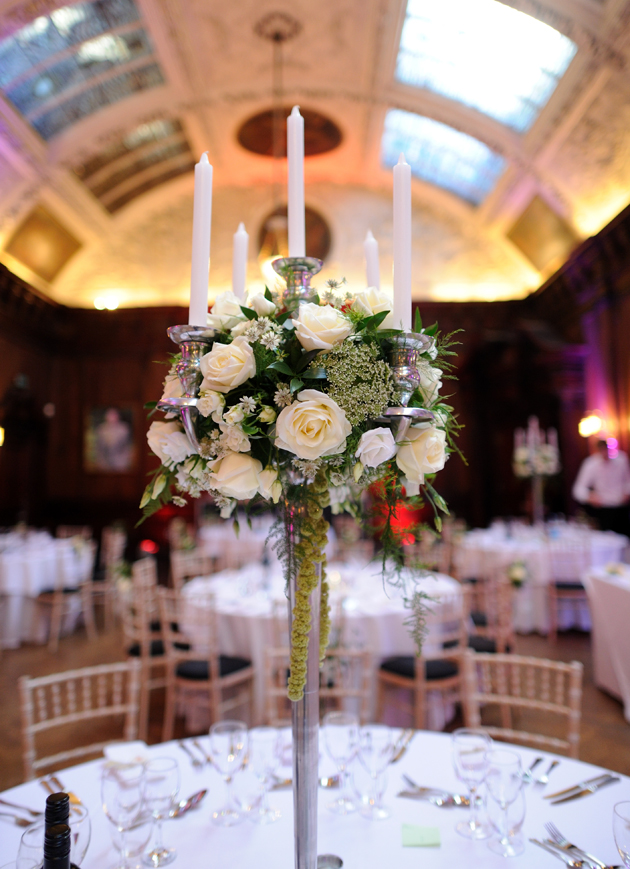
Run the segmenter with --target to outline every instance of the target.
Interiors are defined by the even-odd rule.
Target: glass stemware
[[[279,731],[272,727],[259,727],[251,729],[248,736],[249,744],[249,763],[262,788],[262,796],[258,804],[251,807],[249,816],[254,822],[264,824],[274,822],[280,818],[280,811],[269,806],[268,795],[273,776],[279,766],[281,744]]]
[[[381,803],[386,783],[385,772],[394,754],[394,742],[391,728],[384,725],[368,725],[361,728],[359,732],[358,753],[360,764],[370,776],[370,791],[363,803],[360,811],[363,816],[372,819],[384,819],[389,817],[390,811]]]
[[[630,801],[623,801],[614,805],[613,812],[613,830],[614,838],[618,851],[626,869],[630,869]]]
[[[247,752],[248,738],[246,723],[231,720],[214,723],[210,729],[210,752],[214,766],[222,776],[226,784],[226,802],[223,808],[214,811],[212,817],[213,822],[220,826],[232,826],[244,821],[244,816],[235,806],[232,790],[233,775],[242,769]]]
[[[113,838],[114,844],[120,855],[116,869],[131,869],[129,860],[136,856],[145,847],[150,835],[150,827],[143,800],[143,789],[145,770],[143,764],[120,765],[105,766],[101,782],[101,798],[103,810],[114,829]],[[140,827],[146,834],[146,838],[142,844],[142,849],[136,851],[134,835],[130,832]]]
[[[347,771],[349,765],[356,755],[358,747],[358,738],[359,724],[356,715],[345,712],[329,712],[323,718],[323,731],[326,748],[330,756],[336,764],[340,778],[340,793],[338,798],[328,804],[328,808],[335,813],[344,815],[357,810],[356,805],[348,791],[347,780]]]
[[[168,757],[150,759],[145,764],[145,774],[143,786],[144,802],[153,819],[153,841],[143,856],[143,863],[148,866],[159,867],[170,864],[176,858],[176,848],[163,845],[162,830],[162,820],[167,817],[179,791],[180,783],[179,767],[177,761]]]
[[[72,809],[68,822],[71,829],[71,863],[81,867],[91,839],[91,824],[88,809],[83,805],[74,805]],[[43,848],[45,825],[43,817],[32,823],[24,832],[21,838],[17,856],[18,869],[28,869],[32,866],[40,867],[43,863]]]
[[[462,821],[456,825],[456,831],[464,837],[477,840],[489,838],[490,832],[488,826],[479,819],[478,796],[478,791],[486,776],[487,766],[487,752],[491,749],[492,741],[488,734],[483,731],[465,728],[461,728],[454,731],[452,735],[452,753],[454,767],[457,775],[466,785],[470,794],[470,809],[468,821]]]
[[[498,804],[502,811],[499,834],[491,838],[488,843],[489,849],[505,857],[517,856],[524,851],[524,845],[522,839],[513,836],[508,813],[510,805],[516,800],[523,785],[521,761],[519,756],[516,752],[502,749],[494,749],[487,753],[488,766],[486,776],[486,785],[490,799],[494,800]]]

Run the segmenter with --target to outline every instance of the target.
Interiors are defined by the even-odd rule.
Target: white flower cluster
[[[535,476],[551,476],[559,473],[561,468],[559,452],[555,445],[547,443],[541,443],[533,446],[525,445],[516,447],[513,454],[513,470],[516,477],[523,478],[529,478]]]

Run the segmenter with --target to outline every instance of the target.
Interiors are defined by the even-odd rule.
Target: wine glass
[[[336,765],[340,776],[340,796],[328,805],[329,809],[335,813],[344,815],[357,810],[356,806],[347,789],[347,767],[357,754],[359,724],[356,715],[345,712],[329,712],[323,717],[323,730],[326,749]]]
[[[630,869],[630,801],[623,801],[614,805],[613,812],[613,830],[614,838],[618,851],[626,869]]]
[[[519,756],[516,752],[502,749],[495,749],[487,752],[488,767],[486,775],[486,785],[489,797],[497,803],[502,811],[499,834],[491,838],[488,843],[490,850],[505,857],[516,856],[523,852],[524,846],[522,839],[514,837],[511,830],[508,812],[510,805],[516,800],[523,785],[521,761]]]
[[[91,836],[91,824],[88,809],[83,805],[73,805],[68,821],[71,831],[71,862],[76,866],[81,866],[88,848]],[[41,866],[43,862],[43,847],[45,827],[45,822],[43,817],[32,823],[23,833],[17,855],[18,869],[29,869],[29,866]]]
[[[146,761],[145,766],[145,774],[143,786],[144,802],[153,819],[153,843],[143,855],[143,863],[148,866],[159,867],[170,864],[175,858],[177,853],[174,847],[164,846],[162,836],[162,820],[167,817],[179,791],[180,783],[179,767],[177,761],[168,757],[159,757]]]
[[[139,853],[135,847],[135,838],[130,832],[141,827],[146,833],[146,839],[142,845],[143,849],[150,836],[150,827],[147,822],[149,818],[144,809],[143,794],[143,787],[145,771],[143,764],[114,764],[104,767],[101,784],[101,797],[103,810],[114,829],[113,837],[114,845],[120,854],[119,863],[116,869],[129,869],[129,859]]]
[[[508,806],[508,828],[510,836],[514,845],[524,843],[521,832],[526,813],[525,788],[522,786],[514,802]],[[503,821],[503,813],[499,804],[493,799],[488,799],[486,807],[489,822],[493,830],[501,834]]]
[[[456,831],[464,837],[477,840],[489,838],[490,832],[486,824],[482,823],[478,814],[478,798],[477,793],[486,776],[487,766],[487,753],[492,745],[492,741],[488,734],[480,730],[461,728],[454,731],[452,735],[452,751],[454,767],[457,775],[466,785],[470,794],[470,811],[468,820],[459,822],[456,826]]]
[[[360,764],[370,776],[370,791],[360,811],[363,816],[372,819],[387,819],[390,814],[389,809],[383,806],[382,801],[386,780],[384,774],[394,754],[394,742],[391,728],[384,725],[373,724],[362,727],[359,732],[358,753]]]
[[[242,769],[247,752],[247,725],[240,721],[229,720],[213,724],[210,730],[210,749],[213,765],[222,776],[226,784],[226,803],[224,807],[213,812],[212,818],[214,823],[220,826],[232,826],[241,822],[245,817],[235,808],[232,790],[233,775]]]
[[[257,727],[249,731],[248,739],[249,743],[249,763],[263,790],[262,797],[258,804],[251,807],[249,816],[254,822],[264,824],[274,822],[280,818],[280,811],[269,806],[268,793],[271,786],[272,778],[279,764],[281,743],[279,730],[272,727]]]

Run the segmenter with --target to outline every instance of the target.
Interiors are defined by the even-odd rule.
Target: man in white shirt
[[[573,487],[572,493],[575,500],[584,506],[585,510],[597,520],[602,530],[612,530],[622,534],[630,535],[630,516],[628,506],[630,499],[630,464],[627,456],[623,451],[611,458],[606,440],[600,440],[597,444],[597,451],[583,462]]]

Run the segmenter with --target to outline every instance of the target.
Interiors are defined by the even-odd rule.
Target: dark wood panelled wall
[[[453,455],[440,477],[440,487],[455,512],[474,525],[484,525],[495,515],[521,515],[527,508],[528,486],[511,475],[513,428],[525,425],[529,414],[537,414],[543,427],[558,427],[564,467],[562,474],[547,485],[547,504],[552,511],[572,512],[570,488],[588,444],[577,435],[577,424],[584,411],[596,406],[609,415],[622,446],[627,449],[630,378],[630,212],[625,211],[598,236],[584,243],[560,272],[528,300],[499,303],[421,303],[425,325],[438,320],[443,333],[461,329],[456,366],[457,379],[444,383],[464,427],[459,441],[469,465]],[[125,309],[113,312],[63,308],[41,297],[0,265],[0,423],[6,430],[5,444],[0,449],[0,526],[22,519],[34,524],[84,523],[97,527],[120,518],[131,528],[138,517],[137,505],[149,471],[157,463],[146,448],[144,402],[159,397],[165,362],[173,347],[165,334],[168,326],[185,321],[185,308]],[[91,473],[84,468],[83,432],[89,410],[110,405],[133,409],[136,461],[132,472],[121,474]]]

